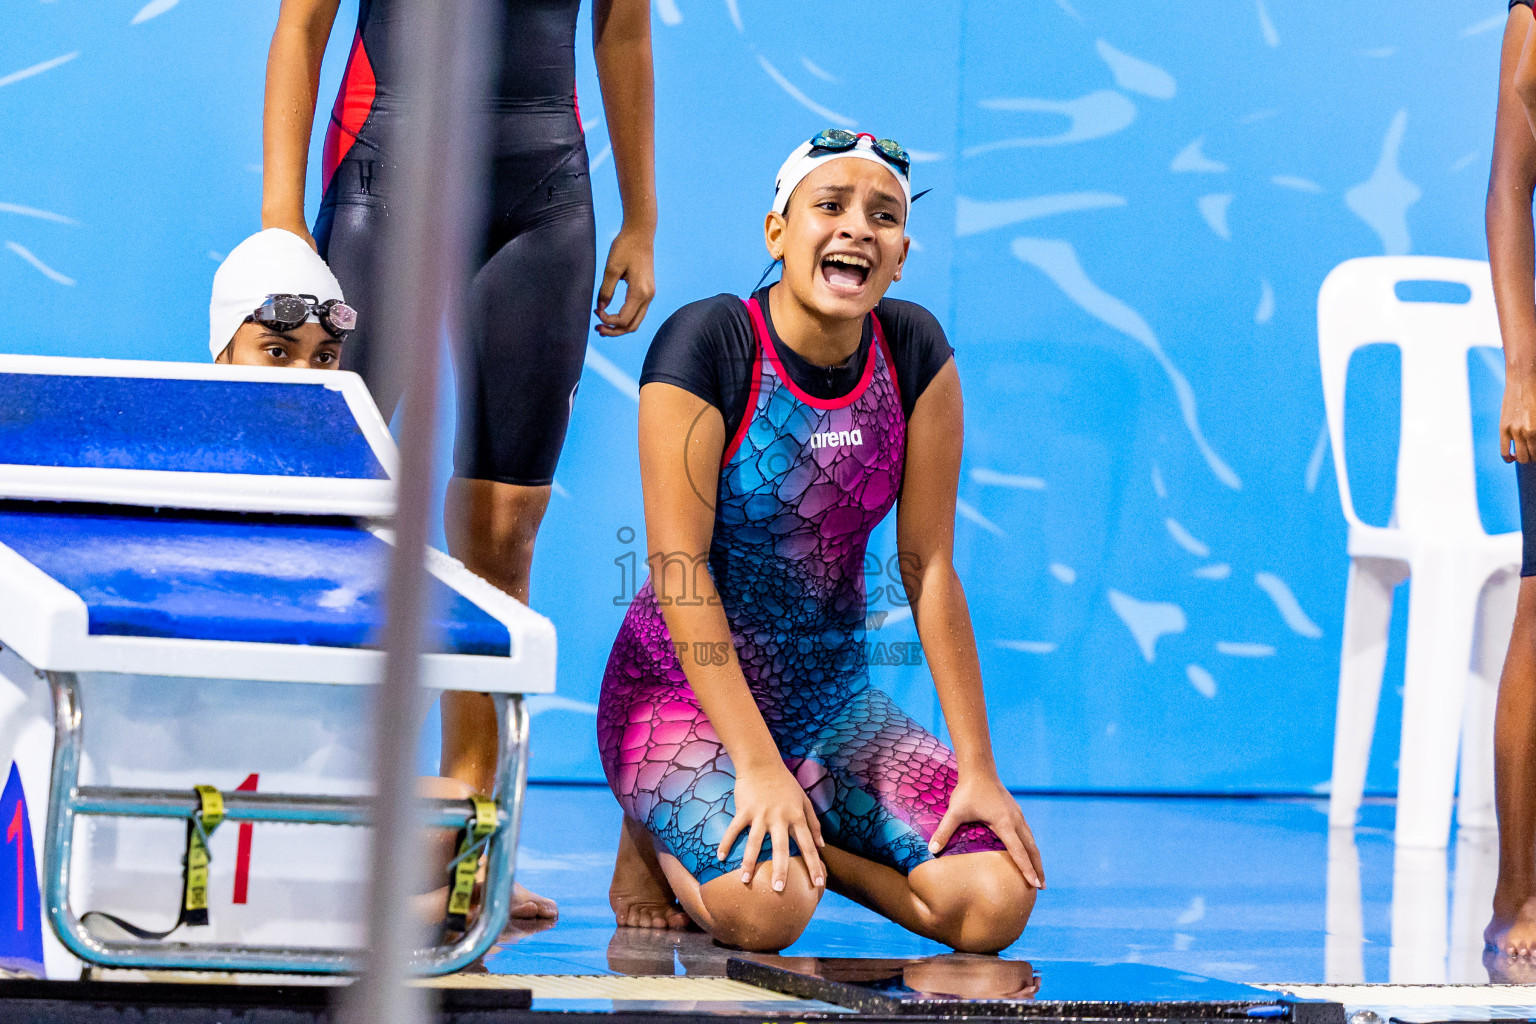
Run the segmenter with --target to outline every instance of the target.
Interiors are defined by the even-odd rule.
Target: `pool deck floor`
[[[1003,954],[1009,958],[1144,963],[1227,981],[1250,983],[1463,983],[1536,980],[1536,971],[1483,956],[1482,939],[1497,864],[1493,834],[1461,832],[1447,851],[1393,851],[1391,802],[1367,802],[1356,829],[1329,831],[1324,799],[1290,799],[1049,796],[1020,798],[1043,855],[1048,882],[1024,936]],[[606,895],[620,822],[619,808],[603,786],[536,785],[530,788],[519,856],[519,881],[560,903],[561,916],[553,926],[510,935],[485,961],[492,972],[523,974],[720,974],[727,954],[696,933],[658,933],[616,928]],[[784,953],[793,956],[929,956],[947,952],[839,896],[828,894],[804,935]]]

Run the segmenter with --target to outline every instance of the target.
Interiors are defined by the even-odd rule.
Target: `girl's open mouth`
[[[820,268],[823,279],[827,285],[835,291],[844,292],[856,292],[862,288],[867,280],[872,267],[871,262],[864,257],[845,253],[835,253],[827,255],[822,261]]]

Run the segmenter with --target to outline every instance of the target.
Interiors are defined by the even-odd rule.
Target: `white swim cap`
[[[891,173],[901,186],[905,203],[905,214],[909,214],[912,200],[910,174],[876,148],[877,141],[874,136],[867,133],[854,134],[840,129],[829,129],[797,147],[782,165],[776,177],[773,211],[782,215],[796,186],[815,168],[828,161],[843,158],[863,159],[875,162]],[[821,140],[845,142],[849,137],[856,140],[842,148],[831,149],[817,144]],[[906,159],[905,151],[896,146],[896,150]],[[894,146],[889,140],[878,140]]]
[[[224,351],[243,322],[272,294],[311,294],[321,303],[331,299],[344,300],[341,287],[323,259],[300,237],[284,229],[270,228],[249,237],[233,249],[214,275],[210,308],[210,350],[215,360]],[[307,322],[319,322],[312,312]]]

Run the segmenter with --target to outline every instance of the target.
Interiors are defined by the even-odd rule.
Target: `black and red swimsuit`
[[[482,228],[484,239],[470,293],[468,329],[458,359],[459,439],[455,470],[458,476],[524,485],[551,483],[585,354],[595,270],[595,235],[586,150],[575,93],[575,33],[579,0],[501,0],[500,67],[490,101],[488,195]],[[356,34],[322,154],[323,199],[313,235],[363,322],[344,348],[344,366],[362,373],[387,417],[399,398],[382,380],[380,355],[369,345],[368,318],[378,307],[383,271],[375,262],[398,173],[395,148],[402,107],[401,88],[409,61],[419,56],[403,35],[406,0],[360,0]]]

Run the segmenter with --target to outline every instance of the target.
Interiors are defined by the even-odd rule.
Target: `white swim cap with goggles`
[[[357,314],[345,302],[341,287],[323,259],[303,239],[285,230],[270,227],[244,240],[229,253],[214,275],[210,307],[210,351],[216,360],[244,322],[260,322],[279,331],[291,331],[306,322],[319,322],[333,338],[341,339],[356,326]]]
[[[833,128],[824,130],[795,149],[781,167],[776,178],[773,211],[783,215],[796,186],[817,167],[828,161],[843,158],[863,159],[876,162],[891,172],[901,186],[905,204],[904,215],[909,213],[913,198],[910,179],[910,156],[900,144],[890,139],[876,139],[873,135]]]

